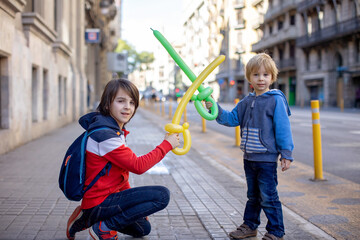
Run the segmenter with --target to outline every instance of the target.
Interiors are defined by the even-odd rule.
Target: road
[[[320,117],[322,144],[323,168],[324,176],[326,180],[326,172],[330,173],[354,182],[360,184],[360,111],[348,112],[341,112],[337,109],[333,110],[326,110],[320,109]],[[295,160],[313,167],[313,148],[312,133],[311,110],[310,108],[291,107],[292,115],[290,118],[295,148],[293,154]],[[214,121],[207,121],[206,127],[229,136],[234,136],[234,128],[225,127],[218,124]],[[201,116],[197,113],[193,104],[189,103],[187,107],[187,117],[189,122],[196,122],[201,124]],[[220,104],[225,109],[230,110],[236,105],[232,104]],[[168,103],[165,103],[165,111],[168,115]],[[173,113],[176,108],[175,102],[173,105]]]

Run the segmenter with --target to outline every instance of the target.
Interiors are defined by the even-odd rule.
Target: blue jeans
[[[262,208],[268,220],[266,227],[266,229],[269,233],[281,238],[285,234],[284,229],[282,209],[281,203],[279,200],[278,193],[276,188],[278,184],[277,177],[277,162],[263,162],[249,161],[244,159],[244,168],[248,187],[247,196],[248,200],[246,204],[244,215],[244,223],[254,230],[260,225],[260,213]]]
[[[170,192],[166,187],[160,186],[145,186],[141,187],[136,187],[112,194],[105,199],[101,204],[90,209],[83,210],[83,215],[80,219],[85,223],[86,227],[90,227],[97,222],[102,221],[111,229],[135,237],[141,237],[149,234],[151,230],[151,226],[145,217],[150,215],[163,209],[168,205],[170,198]]]

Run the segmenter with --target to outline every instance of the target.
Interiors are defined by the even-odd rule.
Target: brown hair
[[[264,67],[266,71],[270,72],[272,76],[272,83],[276,81],[277,80],[278,70],[275,63],[271,57],[268,54],[264,53],[259,53],[250,59],[248,63],[246,65],[246,70],[245,68],[246,76],[247,80],[250,81],[250,76],[252,72],[256,71],[262,66]]]
[[[108,82],[103,92],[100,103],[97,109],[102,115],[109,116],[110,114],[110,107],[115,98],[117,93],[120,88],[124,90],[131,98],[134,101],[135,105],[135,109],[133,115],[134,117],[137,107],[138,109],[139,103],[139,92],[137,88],[133,83],[126,79],[118,78],[119,79],[114,79]]]

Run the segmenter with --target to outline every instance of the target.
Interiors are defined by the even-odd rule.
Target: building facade
[[[328,107],[354,107],[356,94],[356,90],[360,88],[359,73],[359,38],[360,28],[359,1],[355,0],[263,0],[258,2],[267,6],[264,16],[264,20],[259,29],[259,42],[253,45],[253,52],[267,52],[273,57],[280,71],[278,82],[273,85],[284,92],[288,99],[290,105],[309,106],[311,100],[319,100],[321,105]]]
[[[85,30],[88,26],[87,7],[91,8],[95,1],[88,0],[66,1],[47,1],[35,0],[31,1],[19,0],[1,0],[0,5],[0,131],[0,155],[14,148],[78,119],[83,114],[88,111],[88,81],[89,57],[88,48],[84,38]]]
[[[355,107],[356,95],[356,91],[360,91],[360,4],[358,0],[345,0],[339,1],[333,0],[321,1],[307,0],[301,2],[297,8],[300,32],[296,42],[299,54],[297,65],[297,95],[296,102],[300,105],[309,105],[310,100],[317,99],[325,106],[333,106],[349,108]]]
[[[273,87],[282,90],[287,97],[290,105],[296,105],[296,78],[297,74],[296,57],[297,57],[296,50],[296,40],[298,35],[297,24],[299,20],[297,17],[297,7],[301,0],[270,0],[268,1],[258,1],[263,7],[258,14],[263,16],[263,22],[260,24],[258,29],[259,41],[252,46],[252,50],[257,53],[261,52],[265,52],[272,56],[279,70],[278,80]]]

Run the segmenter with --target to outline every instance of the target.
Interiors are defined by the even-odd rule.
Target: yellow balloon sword
[[[185,109],[187,104],[195,92],[210,73],[219,65],[225,60],[225,55],[221,55],[218,57],[205,68],[191,85],[186,92],[180,102],[176,110],[171,123],[165,125],[165,130],[171,133],[182,133],[184,138],[184,144],[183,148],[176,148],[172,150],[175,154],[179,155],[183,155],[187,153],[190,149],[191,145],[191,137],[189,129],[188,131],[189,125],[186,121],[181,127],[180,123],[181,117]]]

